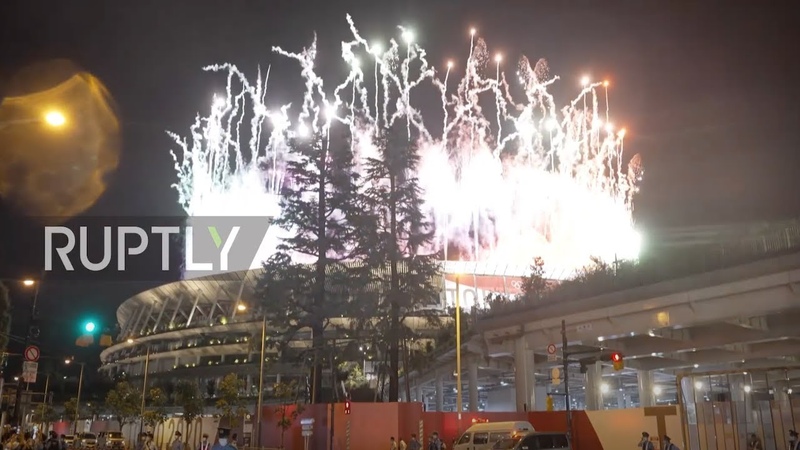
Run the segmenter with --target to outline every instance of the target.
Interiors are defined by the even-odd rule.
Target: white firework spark
[[[425,192],[426,208],[436,229],[436,240],[430,252],[442,252],[446,259],[526,265],[541,256],[551,271],[565,273],[589,265],[593,257],[607,260],[636,258],[639,240],[632,220],[633,198],[643,171],[638,154],[624,167],[623,142],[625,130],[615,130],[609,119],[607,83],[585,81],[578,97],[560,110],[547,88],[559,78],[550,76],[546,61],[540,59],[533,67],[525,56],[519,59],[513,88],[502,69],[503,58],[500,54],[491,59],[485,42],[472,33],[465,74],[455,87],[451,86],[452,62],[447,63],[442,80],[409,29],[400,28],[401,42],[391,38],[387,49],[363,39],[348,14],[347,19],[354,39],[342,43],[342,59],[351,72],[332,92],[324,90],[323,78],[315,72],[316,42],[296,54],[274,46],[273,52],[299,62],[305,87],[302,105],[267,108],[268,71],[251,82],[232,64],[208,66],[205,70],[228,73],[227,96],[215,98],[209,116],[196,118],[189,140],[170,133],[182,149],[181,157],[175,156],[180,201],[189,216],[274,216],[279,214],[279,195],[284,182],[285,164],[291,154],[286,143],[291,138],[328,136],[332,127],[344,127],[350,134],[357,161],[375,154],[374,133],[401,120],[416,139],[422,161],[418,175]],[[440,92],[443,121],[441,134],[429,130],[421,110],[412,103],[412,92],[432,86]],[[272,243],[264,246],[260,259],[267,259],[282,231],[273,229]],[[483,111],[492,108],[493,122]],[[492,95],[494,102],[480,101]],[[601,107],[600,89],[605,92]]]

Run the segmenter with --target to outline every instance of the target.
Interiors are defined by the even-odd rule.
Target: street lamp
[[[24,125],[42,123],[51,128],[61,128],[66,124],[67,120],[65,115],[60,110],[52,109],[46,112],[39,117],[33,118],[11,120],[2,122],[0,122],[0,130],[9,127],[20,125]]]
[[[36,313],[36,305],[37,303],[39,290],[41,283],[33,279],[28,278],[20,280],[16,279],[1,278],[0,282],[6,281],[9,282],[21,282],[22,285],[26,287],[34,287],[34,292],[30,310],[28,327],[28,331],[26,334],[24,344],[24,348],[27,348],[31,342],[31,339],[38,337],[38,328],[35,327]],[[20,406],[22,402],[22,391],[18,386],[16,391],[15,400],[15,404],[13,414],[13,418],[18,425],[21,425],[21,410]],[[0,122],[0,129],[5,125]],[[0,394],[2,393],[2,389],[0,389]]]
[[[79,409],[82,387],[84,371],[85,367],[85,363],[81,362],[75,362],[80,365],[80,371],[78,388],[76,401],[75,412],[75,421],[73,429],[73,433],[77,434],[77,426],[79,419]],[[74,362],[74,358],[69,358],[64,361],[65,365],[69,365]]]
[[[456,338],[456,353],[457,401],[457,409],[460,428],[460,421],[463,409],[462,383],[461,362],[461,317],[460,294],[460,273],[455,275],[456,288],[455,297],[455,316]]]
[[[52,110],[47,112],[44,116],[44,120],[49,126],[57,128],[62,126],[66,123],[66,119],[62,112],[56,110]]]

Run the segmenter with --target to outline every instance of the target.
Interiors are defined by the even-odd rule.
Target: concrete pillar
[[[443,411],[444,395],[444,382],[443,375],[437,372],[436,377],[436,401],[435,406],[436,406],[435,410],[440,412]]]
[[[617,389],[617,405],[618,409],[624,409],[628,407],[628,403],[624,392],[625,391]]]
[[[479,395],[478,388],[478,359],[473,357],[469,361],[468,365],[469,397],[469,412],[478,412]]]
[[[535,400],[533,404],[537,410],[542,411],[546,410],[547,386],[543,385],[536,385],[534,389],[534,400]]]
[[[587,371],[585,375],[585,388],[586,410],[600,410],[604,408],[603,394],[601,389],[602,381],[602,363],[598,361],[595,363],[587,366]]]
[[[640,407],[650,407],[655,405],[653,376],[651,371],[643,370],[637,370],[638,386],[638,391],[640,403]]]
[[[528,350],[527,341],[523,335],[515,340],[515,348],[514,352],[515,366],[515,395],[517,412],[523,412],[527,410],[535,410],[534,399],[535,375],[534,368],[533,353]]]

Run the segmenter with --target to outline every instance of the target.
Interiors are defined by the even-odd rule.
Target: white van
[[[454,446],[452,450],[491,450],[495,443],[504,439],[509,439],[515,436],[525,436],[534,431],[533,425],[528,422],[486,422],[472,425],[461,437]]]

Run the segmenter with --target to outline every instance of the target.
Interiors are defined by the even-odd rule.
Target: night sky
[[[364,37],[385,41],[398,35],[396,24],[412,27],[432,62],[442,69],[449,58],[463,65],[469,50],[469,27],[476,27],[491,49],[515,61],[521,53],[534,60],[547,57],[552,73],[562,76],[556,91],[560,105],[577,95],[582,74],[611,79],[611,108],[616,122],[627,127],[626,152],[641,153],[645,167],[644,184],[636,202],[636,218],[642,228],[664,227],[800,217],[800,163],[800,105],[797,12],[790,2],[775,2],[770,6],[741,1],[454,1],[386,2],[227,0],[56,1],[8,0],[0,1],[0,80],[6,80],[27,63],[65,57],[102,79],[116,101],[123,131],[122,160],[105,193],[87,215],[179,215],[176,192],[169,185],[176,181],[169,149],[175,148],[164,129],[186,134],[197,111],[207,111],[213,94],[224,89],[224,76],[202,72],[203,65],[230,61],[249,73],[273,63],[280,79],[300,80],[296,63],[270,54],[274,44],[296,52],[311,42],[314,30],[319,34],[322,68],[338,81],[345,74],[337,61],[342,40],[350,37],[344,15],[351,12]],[[92,316],[113,326],[115,306],[147,284],[44,283],[39,300],[44,316],[42,344],[48,354],[77,353],[71,344],[81,318]],[[0,277],[18,277],[40,271],[18,255],[10,255],[8,241],[0,245]],[[14,239],[4,232],[1,240],[16,240],[27,231],[23,217],[3,207],[0,226],[14,231]],[[275,104],[298,100],[301,87],[278,81]],[[15,291],[15,334],[23,334],[25,291]],[[84,352],[89,359],[96,349]]]

